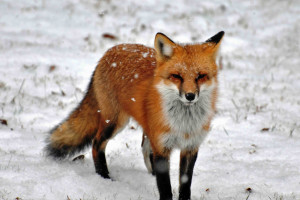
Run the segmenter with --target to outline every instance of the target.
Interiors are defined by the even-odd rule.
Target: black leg
[[[109,172],[107,166],[106,160],[105,153],[104,151],[98,151],[97,157],[95,158],[94,159],[94,163],[96,171],[96,173],[97,173],[102,176],[102,177],[106,179],[110,179]]]
[[[149,155],[149,157],[152,169],[154,169],[154,162],[153,158],[153,154],[152,151]],[[152,170],[152,175],[156,176],[155,175],[155,170]]]
[[[113,124],[111,124],[111,125],[107,127],[99,134],[97,132],[97,134],[93,141],[93,148],[92,150],[95,168],[97,173],[103,177],[104,178],[109,179],[109,171],[108,171],[106,159],[105,154],[105,148],[108,141],[113,135],[113,133],[115,129],[115,125]]]
[[[179,196],[179,200],[190,200],[191,193],[191,189],[190,189],[192,181],[193,171],[194,165],[196,161],[197,157],[198,151],[188,151],[184,152],[181,152],[180,158],[181,156],[180,163],[180,181]]]
[[[160,200],[172,200],[172,195],[170,179],[169,172],[169,157],[158,156],[154,156],[154,169],[156,176],[157,184],[160,196]]]

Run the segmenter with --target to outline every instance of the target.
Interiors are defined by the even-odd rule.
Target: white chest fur
[[[202,129],[203,125],[208,122],[207,121],[212,114],[213,113],[211,105],[212,97],[212,92],[214,87],[209,87],[202,91],[201,91],[199,96],[198,101],[191,105],[186,105],[180,100],[178,88],[174,85],[166,85],[161,83],[156,86],[161,95],[163,100],[162,104],[164,116],[167,122],[171,129],[170,133],[166,133],[161,136],[162,145],[168,148],[193,149],[198,147],[205,138],[208,132]]]
[[[169,149],[178,148],[183,150],[183,149],[187,150],[192,150],[198,148],[205,138],[208,132],[202,129],[199,132],[190,134],[184,134],[181,132],[176,132],[172,131],[171,133],[167,133],[161,136],[161,138],[160,138],[163,145],[165,147]]]

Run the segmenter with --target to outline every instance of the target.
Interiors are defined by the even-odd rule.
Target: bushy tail
[[[58,159],[62,159],[82,150],[87,146],[91,144],[92,140],[97,132],[100,115],[98,105],[95,96],[92,84],[91,82],[90,85],[86,94],[86,95],[80,104],[70,115],[67,119],[50,131],[51,134],[46,141],[47,145],[45,149],[47,155]]]

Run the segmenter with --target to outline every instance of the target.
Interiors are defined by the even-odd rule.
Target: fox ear
[[[206,40],[204,44],[204,48],[205,48],[207,52],[211,53],[211,55],[215,58],[218,52],[219,47],[221,43],[221,41],[225,33],[224,31],[220,31],[220,32],[216,34],[207,40]]]
[[[176,45],[172,40],[162,33],[157,33],[155,37],[155,41],[154,44],[157,55],[157,57],[159,60],[163,60],[171,58],[174,52],[174,49],[173,49]]]
[[[207,40],[206,39],[206,43],[211,43],[218,44],[222,39],[225,33],[224,31],[220,31],[220,32],[216,34]]]

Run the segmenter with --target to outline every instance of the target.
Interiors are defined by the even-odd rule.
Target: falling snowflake
[[[188,177],[185,173],[181,178],[181,181],[183,184],[188,182]]]
[[[148,56],[149,52],[146,52],[145,54],[144,52],[142,56],[145,58]]]

